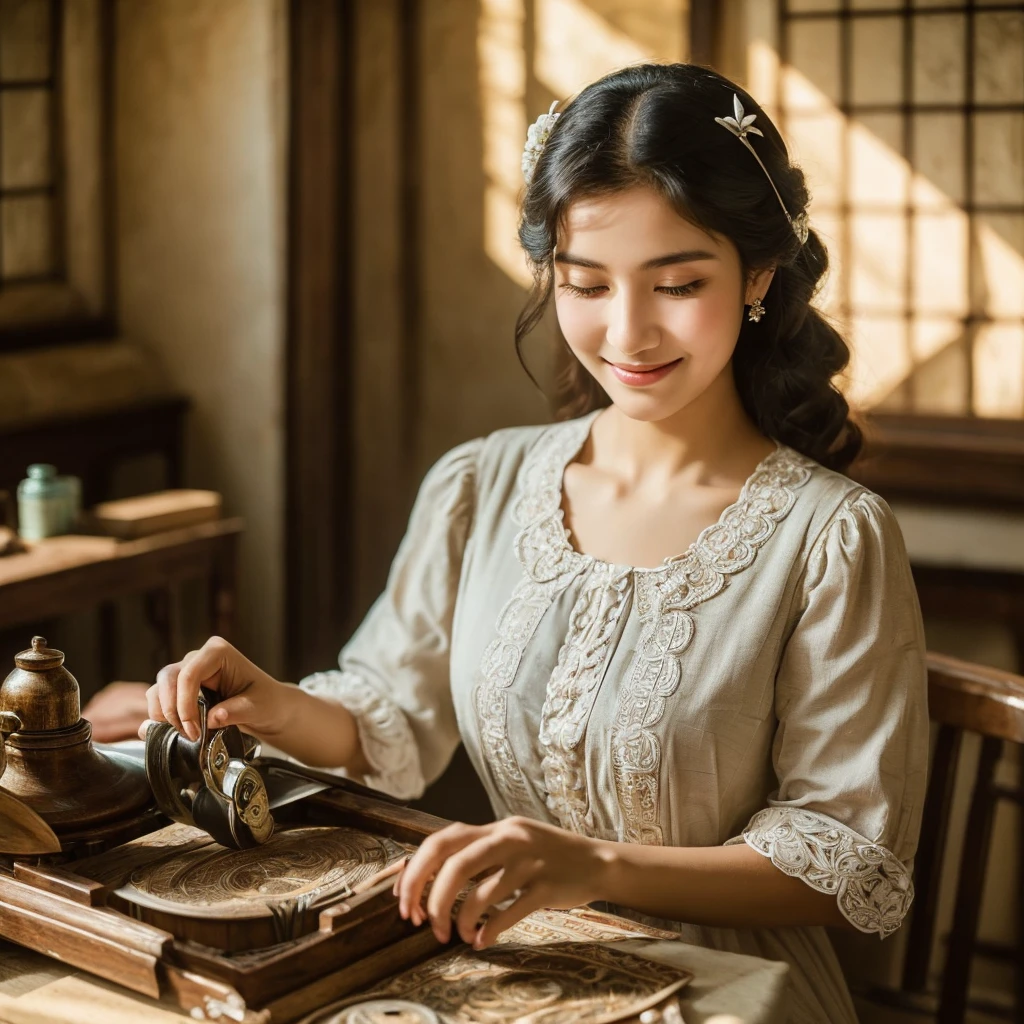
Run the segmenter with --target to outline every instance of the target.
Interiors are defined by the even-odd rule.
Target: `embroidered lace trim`
[[[840,823],[818,813],[786,807],[772,807],[756,812],[741,836],[729,840],[725,846],[744,842],[772,861],[782,871],[805,882],[817,891],[836,895],[840,912],[859,930],[885,938],[899,928],[913,901],[914,891],[909,871],[904,864],[883,846],[870,842]]]
[[[482,745],[495,785],[510,812],[527,811],[535,799],[507,738],[507,698],[525,649],[550,605],[578,576],[588,577],[571,615],[568,633],[547,689],[539,739],[546,751],[542,763],[547,808],[564,827],[586,833],[588,800],[582,767],[583,739],[618,624],[634,588],[644,630],[629,681],[620,694],[613,733],[613,770],[627,841],[661,843],[663,834],[657,821],[661,749],[654,730],[680,678],[678,659],[693,638],[694,622],[688,611],[725,588],[727,576],[747,568],[795,503],[795,491],[809,479],[814,463],[788,448],[780,447],[760,464],[745,485],[739,499],[681,555],[652,570],[617,566],[574,551],[564,526],[561,502],[563,470],[587,439],[594,414],[555,427],[543,434],[521,468],[512,519],[521,527],[514,544],[524,575],[499,617],[496,636],[483,655],[475,700]]]
[[[347,671],[333,670],[314,674],[301,681],[300,686],[303,690],[340,704],[355,716],[363,752],[373,771],[366,779],[366,784],[401,799],[413,799],[422,795],[425,785],[419,758],[417,743],[405,715],[396,703],[369,684],[361,675]],[[347,775],[346,769],[336,769],[338,774]]]
[[[584,442],[592,416],[546,431],[523,462],[518,479],[518,495],[512,510],[513,522],[522,528],[515,538],[515,550],[525,575],[500,613],[495,637],[483,654],[474,699],[484,757],[491,770],[492,780],[510,813],[527,810],[532,803],[530,789],[507,736],[507,691],[515,679],[524,651],[547,609],[585,568],[586,559],[574,551],[566,541],[560,506],[561,477],[566,463]]]
[[[589,801],[580,748],[607,664],[610,646],[616,634],[618,624],[632,593],[632,573],[601,564],[587,578],[571,614],[568,634],[549,682],[542,711],[539,739],[547,752],[542,760],[547,807],[562,827],[578,833],[593,835],[593,825],[588,816]]]
[[[680,677],[679,659],[692,640],[695,628],[691,610],[724,590],[729,577],[747,568],[795,504],[797,490],[808,481],[814,463],[791,449],[779,447],[761,463],[746,483],[736,503],[725,510],[718,522],[705,529],[684,555],[668,562],[662,571],[641,574],[637,582],[637,604],[642,623],[642,632],[628,682],[621,688],[612,731],[612,760],[617,796],[624,823],[624,841],[660,845],[664,840],[658,819],[661,749],[655,730],[664,713],[667,699],[677,690]]]

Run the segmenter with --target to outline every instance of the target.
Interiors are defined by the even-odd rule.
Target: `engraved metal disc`
[[[179,915],[214,918],[264,917],[273,914],[267,905],[304,897],[309,904],[326,902],[404,856],[407,851],[389,839],[342,827],[304,827],[277,833],[264,845],[245,850],[229,850],[213,842],[137,869],[116,893],[130,903]]]

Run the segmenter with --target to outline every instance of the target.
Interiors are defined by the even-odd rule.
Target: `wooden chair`
[[[938,1024],[961,1024],[965,1018],[972,959],[979,955],[995,955],[1014,964],[1017,981],[1015,1020],[1024,1020],[1024,937],[1019,938],[1014,949],[998,949],[978,941],[977,931],[996,806],[1001,798],[1022,804],[1022,790],[997,783],[995,773],[1005,743],[1024,744],[1024,677],[937,654],[928,654],[929,714],[939,728],[926,796],[919,849],[915,861],[915,901],[911,916],[900,990],[894,991],[875,988],[857,994],[871,1001],[933,1016]],[[964,732],[977,733],[982,741],[962,840],[952,928],[949,933],[940,989],[937,994],[927,987],[936,921],[943,856],[949,835],[951,802]],[[1024,909],[1024,882],[1016,903]]]

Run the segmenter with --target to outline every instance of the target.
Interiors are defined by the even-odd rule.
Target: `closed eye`
[[[568,282],[564,282],[559,286],[563,289],[574,295],[585,298],[592,297],[602,291],[607,290],[607,286],[582,287]]]
[[[706,283],[706,279],[699,280],[676,286],[662,286],[655,288],[658,292],[675,297],[684,297],[694,294]],[[583,298],[590,298],[608,290],[605,285],[586,287],[576,285],[570,282],[564,282],[558,286],[573,295]]]
[[[706,283],[706,279],[700,279],[683,285],[673,286],[662,286],[655,289],[659,292],[676,297],[682,297],[694,294]]]

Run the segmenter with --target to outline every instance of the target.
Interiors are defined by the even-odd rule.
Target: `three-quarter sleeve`
[[[481,440],[460,445],[441,458],[429,471],[420,488],[406,532],[394,560],[385,589],[339,656],[339,669],[314,674],[300,681],[301,689],[344,705],[355,717],[364,754],[373,771],[366,780],[369,785],[403,799],[415,798],[444,771],[460,740],[450,689],[450,645],[453,616],[463,557],[475,506],[476,466]]]
[[[804,576],[800,616],[786,644],[776,680],[775,709],[778,723],[772,753],[779,788],[739,837],[789,875],[798,877],[817,890],[836,895],[841,912],[857,929],[884,937],[899,928],[914,896],[910,870],[918,839],[926,780],[929,745],[924,637],[918,601],[899,527],[885,502],[868,491],[847,498],[814,543]]]

